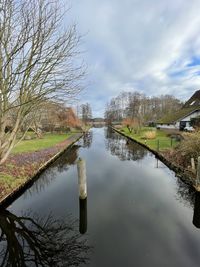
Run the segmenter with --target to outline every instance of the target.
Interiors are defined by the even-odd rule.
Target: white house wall
[[[159,129],[179,129],[179,125],[178,128],[175,126],[177,125],[171,124],[157,124],[157,127],[161,128]]]
[[[196,116],[200,116],[200,111],[195,111],[195,112],[186,117],[181,120],[182,121],[189,121],[193,118],[198,117]]]
[[[178,129],[179,129],[180,125],[180,121],[179,121],[175,123],[175,128]]]

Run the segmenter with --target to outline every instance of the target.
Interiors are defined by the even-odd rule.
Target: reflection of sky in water
[[[126,141],[114,138],[112,132],[105,141],[103,129],[93,129],[92,145],[88,148],[79,148],[76,156],[85,158],[87,167],[88,195],[88,237],[94,248],[90,266],[129,266],[182,266],[199,266],[200,256],[200,231],[192,225],[193,208],[190,204],[191,197],[188,193],[187,187],[177,180],[172,172],[161,163],[156,161],[155,157],[150,153],[143,151],[141,147],[126,148]],[[42,215],[50,211],[59,216],[64,216],[69,213],[78,219],[79,213],[78,189],[77,185],[78,181],[76,165],[72,163],[66,168],[67,154],[62,159],[63,163],[59,167],[55,164],[45,172],[37,182],[39,184],[42,179],[50,180],[38,191],[32,189],[14,203],[9,209],[19,214],[23,210],[33,208]],[[139,160],[120,160],[121,154],[127,155],[127,148],[141,157]],[[117,155],[111,153],[109,149],[117,151]]]

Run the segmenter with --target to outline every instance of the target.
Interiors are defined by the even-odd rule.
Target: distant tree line
[[[156,122],[159,119],[165,115],[173,112],[179,109],[182,105],[180,100],[171,95],[165,95],[155,96],[149,97],[142,93],[136,92],[122,92],[116,97],[112,98],[110,102],[106,105],[105,114],[105,118],[108,124],[114,122],[123,122],[123,120],[128,120],[137,122],[137,124],[152,123]]]

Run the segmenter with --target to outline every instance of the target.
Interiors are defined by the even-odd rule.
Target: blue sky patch
[[[200,56],[198,57],[199,56],[195,56],[193,57],[192,57],[191,61],[188,65],[187,63],[187,67],[191,67],[200,65]]]

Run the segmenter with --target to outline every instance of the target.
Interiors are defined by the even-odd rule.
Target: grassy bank
[[[31,181],[34,176],[42,169],[44,169],[47,163],[51,161],[54,157],[58,155],[73,143],[77,141],[82,135],[82,133],[71,133],[67,134],[48,134],[44,135],[42,139],[25,140],[18,144],[13,152],[4,164],[0,166],[0,202],[7,196],[8,196],[20,188],[20,187],[25,185],[27,181]]]
[[[137,133],[130,133],[126,126],[118,130],[130,137],[150,147],[151,149],[156,150],[164,150],[175,147],[178,143],[175,139],[172,139],[169,135],[168,137],[168,132],[167,132],[163,130],[157,130],[156,128],[148,127],[144,127]],[[156,135],[154,139],[149,139],[145,138],[145,134],[150,131],[155,131]]]
[[[19,143],[13,150],[12,154],[21,153],[35,151],[36,151],[51,147],[57,144],[58,143],[63,141],[70,137],[73,133],[65,134],[54,134],[48,133],[44,135],[42,135],[44,136],[40,139],[35,138],[31,140],[24,140]]]

